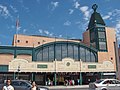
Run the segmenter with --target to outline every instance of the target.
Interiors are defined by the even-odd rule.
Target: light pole
[[[19,75],[20,69],[20,65],[19,65],[17,70],[18,74],[18,78],[19,80]]]
[[[55,60],[55,68],[54,79],[54,84],[56,87],[56,58]]]
[[[81,58],[80,60],[80,85],[82,85],[82,78],[81,67]]]

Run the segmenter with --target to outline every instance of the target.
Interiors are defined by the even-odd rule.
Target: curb
[[[88,88],[90,86],[88,85],[76,85],[74,86],[46,86],[47,88],[52,89],[57,89],[62,88],[60,89],[71,88]]]

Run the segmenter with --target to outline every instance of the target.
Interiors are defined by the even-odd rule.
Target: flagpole
[[[17,17],[16,24],[16,29],[15,42],[15,46],[16,48],[17,46],[17,38],[19,37],[17,37],[19,25],[19,17]],[[17,57],[16,50],[16,49],[15,47],[15,52],[14,57],[15,59]],[[14,71],[14,81],[16,77],[16,71]],[[19,75],[19,70],[18,73]]]
[[[17,41],[18,43],[17,38],[18,40],[18,36],[17,33],[18,35],[19,25],[19,17],[18,15],[16,22],[16,37],[15,42],[15,46],[17,46]]]

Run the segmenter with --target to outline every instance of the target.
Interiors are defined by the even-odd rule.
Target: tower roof
[[[94,11],[92,15],[91,16],[90,21],[88,26],[88,30],[89,29],[93,27],[97,24],[105,26],[105,23],[100,14],[101,13],[96,12],[96,10],[98,7],[95,3],[92,7],[92,8]]]

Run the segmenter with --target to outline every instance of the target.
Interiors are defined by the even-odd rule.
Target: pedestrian
[[[74,79],[73,81],[72,79],[72,85],[76,84],[75,83]]]
[[[48,85],[50,86],[51,85],[51,81],[49,77],[48,79]]]
[[[81,79],[77,79],[77,82],[79,86],[80,80]]]
[[[68,80],[66,78],[65,83],[66,87],[68,84]]]
[[[32,82],[32,86],[31,90],[38,90],[37,86],[36,85],[35,81]]]
[[[11,80],[9,78],[7,81],[6,79],[6,84],[7,85],[3,86],[2,90],[14,90],[14,88],[11,84]]]

